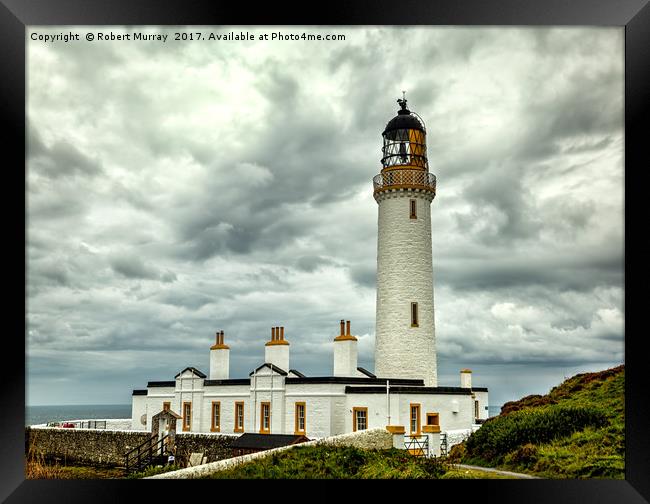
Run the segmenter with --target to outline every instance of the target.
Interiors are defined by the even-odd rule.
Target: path
[[[536,476],[520,473],[505,471],[489,468],[478,466],[467,465],[461,464],[452,464],[456,467],[471,470],[475,470],[495,473],[516,478],[525,479],[543,479]]]

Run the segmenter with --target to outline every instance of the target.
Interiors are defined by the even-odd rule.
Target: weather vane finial
[[[397,101],[400,105],[402,109],[402,110],[406,110],[406,105],[407,101],[405,97],[405,91],[402,91],[403,95],[403,97],[402,99],[398,99]]]

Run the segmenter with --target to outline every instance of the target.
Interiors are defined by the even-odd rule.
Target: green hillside
[[[490,419],[465,442],[452,448],[450,455],[452,461],[528,473],[550,478],[609,478],[624,479],[624,365],[600,372],[579,374],[567,380],[544,396],[533,395],[505,404],[499,416]]]

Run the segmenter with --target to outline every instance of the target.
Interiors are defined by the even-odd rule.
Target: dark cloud
[[[325,45],[103,44],[29,45],[27,202],[28,382],[30,402],[78,402],[92,390],[94,401],[129,402],[131,388],[143,387],[148,380],[167,379],[189,364],[208,371],[208,352],[216,330],[224,330],[232,349],[231,374],[244,377],[262,359],[271,326],[284,324],[291,346],[292,366],[310,375],[331,373],[331,344],[341,318],[352,320],[353,333],[359,334],[359,365],[373,369],[377,206],[372,198],[371,179],[381,169],[381,131],[398,109],[396,99],[406,90],[409,106],[426,120],[430,168],[438,177],[438,194],[432,206],[436,324],[441,384],[456,384],[460,367],[473,366],[477,383],[491,387],[492,401],[505,401],[560,381],[564,373],[623,360],[623,31],[617,28],[400,28],[337,28],[347,36],[345,43]]]
[[[175,282],[177,279],[176,275],[170,271],[161,272],[156,267],[146,264],[141,257],[130,253],[114,255],[109,261],[113,271],[124,277],[132,279],[142,279],[159,280],[165,283]]]

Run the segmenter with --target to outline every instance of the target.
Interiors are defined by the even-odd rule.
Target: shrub
[[[530,468],[538,461],[538,449],[536,445],[528,443],[507,454],[504,458],[504,463],[515,466],[522,466],[526,468]]]
[[[546,443],[558,438],[568,436],[587,427],[601,427],[607,423],[605,412],[593,407],[585,407],[554,405],[540,408],[516,411],[505,416],[497,417],[490,422],[486,422],[479,430],[473,433],[465,443],[468,457],[500,464],[506,454],[528,443],[537,444]]]

